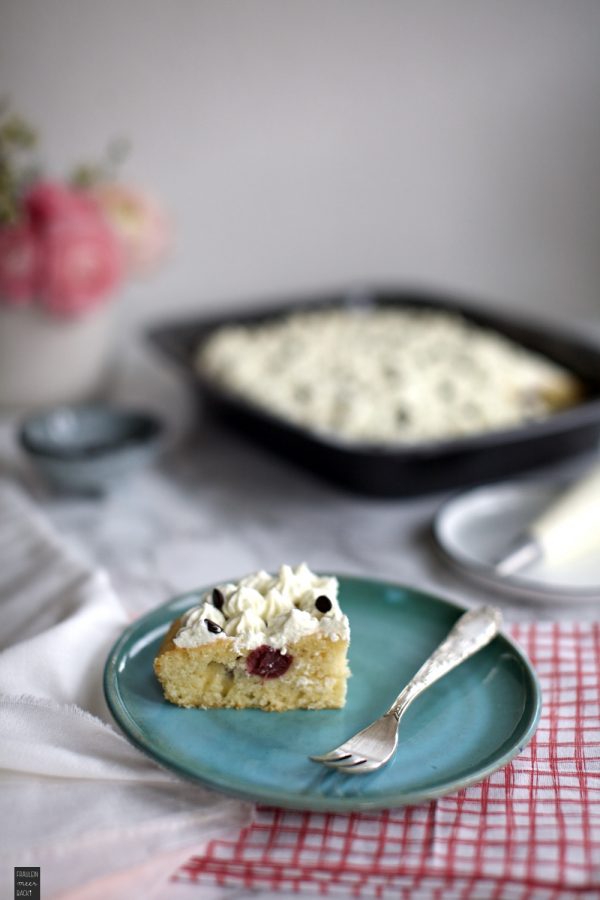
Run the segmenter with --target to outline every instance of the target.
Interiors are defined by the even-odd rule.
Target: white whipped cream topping
[[[251,608],[249,608],[240,614],[228,620],[225,625],[225,633],[229,636],[236,636],[240,634],[245,634],[262,633],[265,628],[265,623],[261,616]]]
[[[293,642],[306,635],[314,633],[320,629],[320,621],[308,612],[294,607],[290,612],[277,617],[268,628],[267,635],[267,640],[270,645],[284,651],[288,644]]]
[[[294,603],[291,597],[285,594],[278,588],[275,587],[268,590],[265,599],[263,614],[266,622],[269,622],[281,615],[290,612],[294,607]]]
[[[440,310],[378,307],[297,311],[259,324],[223,326],[198,349],[196,368],[221,386],[284,419],[304,427],[353,442],[408,443],[437,440],[501,429],[546,417],[559,408],[577,403],[583,385],[562,366],[458,315]]]
[[[211,622],[221,630],[225,624],[225,616],[211,603],[206,601],[192,608],[182,617],[182,624],[174,640],[178,647],[192,648],[215,638],[225,637],[225,632],[211,632],[206,623]]]
[[[258,616],[262,616],[265,604],[265,600],[260,591],[255,588],[241,584],[238,588],[227,597],[223,608],[223,612],[228,618],[241,615],[247,611],[254,611]]]
[[[174,641],[177,647],[192,648],[216,639],[235,637],[237,650],[253,649],[264,644],[285,652],[288,645],[307,635],[316,633],[329,640],[349,640],[349,624],[338,603],[338,582],[334,576],[317,576],[304,562],[294,568],[284,564],[274,576],[262,570],[247,576],[236,584],[226,583],[216,587],[224,602],[221,610],[214,605],[216,591],[211,591],[202,597],[201,603],[187,611]],[[321,595],[328,598],[332,607],[325,612],[319,611],[314,603]]]

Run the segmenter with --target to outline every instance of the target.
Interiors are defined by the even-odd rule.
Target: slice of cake
[[[338,604],[338,583],[336,577],[316,575],[304,563],[294,568],[284,564],[276,576],[260,570],[236,583],[221,584],[202,596],[199,603],[173,622],[154,662],[154,669],[167,700],[182,707],[257,707],[267,710],[341,708],[345,702],[348,675],[347,650],[350,638],[349,622]]]

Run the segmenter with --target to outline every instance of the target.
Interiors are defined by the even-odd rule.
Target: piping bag
[[[518,536],[506,553],[495,564],[495,572],[502,577],[507,577],[519,572],[542,560],[548,565],[559,565],[596,548],[600,549],[600,465],[595,465],[590,472],[560,493],[551,503],[528,527],[526,531]]]

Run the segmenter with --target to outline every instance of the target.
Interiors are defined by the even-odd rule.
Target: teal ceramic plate
[[[283,807],[327,811],[346,811],[383,808],[416,803],[454,791],[488,776],[520,752],[535,732],[541,705],[540,687],[530,663],[511,641],[503,635],[437,683],[412,705],[402,720],[398,752],[391,763],[371,775],[349,777],[309,760],[309,755],[326,752],[382,713],[464,610],[440,598],[389,583],[339,576],[341,605],[349,617],[352,637],[349,655],[352,672],[344,710],[273,712],[254,710],[202,710],[178,708],[164,700],[152,668],[153,659],[170,622],[196,601],[198,591],[175,599],[130,625],[110,653],[105,670],[105,692],[112,714],[130,741],[160,764],[185,777],[238,797]]]

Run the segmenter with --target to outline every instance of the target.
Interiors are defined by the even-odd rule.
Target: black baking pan
[[[565,328],[479,307],[474,302],[423,290],[385,288],[338,293],[293,300],[238,313],[233,312],[154,325],[148,334],[151,342],[180,367],[200,394],[207,410],[225,424],[286,459],[356,493],[385,497],[414,496],[499,479],[596,449],[600,439],[600,347],[582,336],[565,332]],[[194,359],[200,344],[222,325],[258,323],[289,314],[291,310],[357,306],[416,307],[459,312],[470,321],[492,329],[572,370],[586,385],[586,395],[579,404],[541,420],[507,430],[490,432],[440,442],[376,445],[350,442],[316,433],[278,417],[222,389],[194,370]]]

